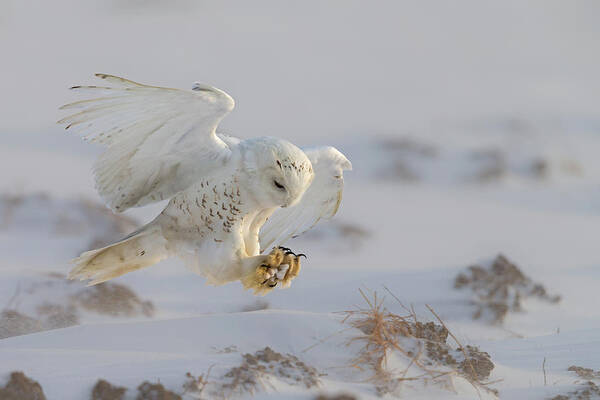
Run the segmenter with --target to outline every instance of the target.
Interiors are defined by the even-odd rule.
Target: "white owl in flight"
[[[96,96],[60,107],[77,112],[58,121],[82,132],[85,140],[105,145],[107,149],[95,163],[94,172],[97,190],[112,209],[117,212],[170,198],[167,206],[154,220],[115,244],[85,253],[73,261],[76,265],[68,276],[72,279],[88,280],[93,285],[154,264],[173,255],[181,257],[189,268],[206,277],[208,282],[216,285],[238,280],[257,294],[265,294],[278,285],[287,288],[300,271],[300,256],[281,246],[289,239],[313,227],[319,220],[331,218],[337,211],[342,197],[343,171],[352,167],[345,156],[333,147],[302,150],[285,140],[263,137],[243,140],[215,132],[218,124],[234,108],[234,101],[227,93],[213,87],[196,83],[190,91],[145,85],[111,75],[96,74],[108,84],[104,86],[76,86],[72,89]],[[277,246],[268,254],[262,253],[272,245]]]

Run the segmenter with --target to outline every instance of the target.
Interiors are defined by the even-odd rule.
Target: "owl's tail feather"
[[[88,286],[98,284],[136,270],[150,266],[168,257],[166,246],[167,241],[162,235],[160,226],[150,223],[118,242],[103,248],[85,252],[71,262],[76,265],[68,274],[68,279],[90,280]]]

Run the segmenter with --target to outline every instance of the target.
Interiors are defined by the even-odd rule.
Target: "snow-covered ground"
[[[461,343],[478,346],[496,364],[487,380],[503,399],[543,399],[577,390],[577,375],[566,370],[571,364],[600,370],[600,309],[596,306],[600,281],[600,188],[600,119],[598,103],[596,2],[487,3],[465,1],[452,5],[394,2],[368,6],[360,2],[306,2],[285,6],[278,2],[201,4],[190,2],[80,2],[62,0],[49,5],[40,1],[34,13],[22,2],[5,2],[0,21],[0,51],[9,74],[1,76],[0,106],[6,111],[0,123],[0,308],[26,316],[30,334],[0,339],[0,388],[17,369],[39,382],[49,400],[86,400],[100,377],[128,389],[126,399],[134,399],[137,386],[147,379],[181,394],[187,371],[197,376],[208,373],[214,391],[230,369],[242,364],[244,355],[269,347],[280,353],[293,355],[318,371],[320,384],[309,388],[277,373],[264,377],[254,398],[312,399],[321,393],[351,393],[360,399],[378,398],[371,370],[353,368],[362,341],[349,341],[364,333],[348,324],[338,312],[367,306],[358,289],[370,296],[376,291],[393,314],[406,312],[387,289],[415,311],[421,321],[437,321],[425,305],[430,304]],[[128,213],[129,220],[116,219],[98,208],[89,167],[100,150],[66,134],[51,124],[60,117],[56,108],[67,99],[66,85],[87,82],[93,71],[121,74],[145,82],[184,87],[198,78],[226,89],[237,101],[237,108],[225,122],[226,131],[245,137],[267,134],[282,136],[302,145],[325,143],[339,147],[353,163],[354,171],[347,173],[343,204],[333,222],[287,244],[309,256],[293,286],[258,299],[235,284],[212,288],[173,259],[117,279],[110,289],[126,295],[127,301],[100,305],[88,299],[103,294],[63,280],[70,259],[90,247],[116,238],[154,216],[161,204]],[[473,264],[487,266],[501,252],[526,275],[562,299],[557,303],[524,297],[521,312],[509,312],[501,325],[474,318],[470,291],[454,289],[454,278]],[[397,394],[406,398],[475,399],[494,395],[455,376],[452,389],[405,380]],[[389,368],[402,364],[392,351]]]

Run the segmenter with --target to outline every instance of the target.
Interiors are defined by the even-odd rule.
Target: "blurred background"
[[[156,215],[163,203],[113,217],[94,191],[91,165],[102,148],[86,144],[54,123],[63,115],[57,107],[74,99],[67,87],[94,82],[93,72],[110,73],[153,85],[189,88],[195,80],[220,87],[236,98],[236,108],[223,122],[220,130],[244,138],[266,135],[279,136],[302,146],[327,144],[337,146],[353,163],[355,170],[346,174],[346,194],[337,225],[325,226],[296,245],[318,253],[313,265],[380,268],[387,263],[382,247],[398,248],[399,262],[390,268],[400,271],[460,267],[500,252],[509,252],[535,268],[563,270],[576,254],[585,266],[600,263],[600,257],[595,250],[600,198],[597,181],[600,176],[599,149],[600,105],[598,1],[466,1],[452,2],[412,1],[265,1],[57,0],[53,2],[4,0],[0,3],[0,41],[2,73],[0,80],[0,148],[2,207],[1,249],[7,261],[3,268],[7,287],[14,287],[27,271],[64,274],[69,268],[66,261],[81,251],[113,240]],[[182,270],[179,261],[168,261],[178,267],[149,269],[159,275]],[[331,248],[354,251],[331,261],[327,256]],[[123,281],[142,285],[144,272],[125,277]],[[215,311],[199,300],[191,311]],[[219,289],[205,288],[202,297]],[[4,291],[8,303],[13,289]]]
[[[583,172],[582,152],[572,134],[583,130],[594,133],[600,126],[597,113],[600,96],[598,23],[599,4],[594,1],[469,1],[451,2],[419,1],[324,1],[283,2],[277,1],[230,1],[214,2],[183,0],[31,1],[1,0],[0,5],[0,42],[2,65],[0,80],[0,125],[3,165],[20,165],[2,176],[2,189],[46,189],[68,183],[62,190],[91,193],[91,179],[86,169],[66,168],[57,183],[56,171],[43,161],[23,163],[22,147],[52,153],[56,163],[66,163],[66,158],[80,157],[96,151],[66,134],[54,123],[61,115],[56,108],[72,99],[68,86],[92,82],[94,72],[110,73],[151,84],[188,88],[197,80],[224,89],[236,99],[236,109],[222,124],[223,131],[242,137],[269,135],[287,138],[301,145],[331,143],[345,148],[356,138],[407,137],[419,142],[456,144],[456,134],[473,134],[483,150],[512,143],[518,152],[522,146],[538,146],[538,159],[553,151],[571,173]],[[555,141],[535,135],[562,136]],[[498,138],[498,134],[511,133],[510,137]],[[359,174],[365,166],[356,164]],[[487,153],[482,158],[494,158]]]

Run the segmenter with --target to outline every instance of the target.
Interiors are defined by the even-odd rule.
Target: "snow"
[[[117,73],[144,82],[185,88],[198,79],[224,89],[236,99],[236,109],[224,122],[224,131],[241,136],[278,135],[302,145],[331,144],[346,153],[355,170],[347,173],[343,204],[333,222],[287,244],[309,255],[292,287],[257,299],[236,283],[212,288],[173,259],[117,279],[155,307],[152,315],[113,316],[78,308],[78,325],[0,339],[0,386],[15,369],[40,382],[49,400],[86,400],[99,377],[128,388],[129,400],[142,380],[158,381],[179,393],[186,373],[205,374],[210,367],[213,380],[242,361],[242,355],[268,347],[294,355],[323,373],[320,387],[307,390],[274,377],[254,398],[312,399],[319,393],[351,392],[362,399],[378,398],[368,372],[349,368],[360,346],[348,341],[362,333],[342,323],[342,312],[366,305],[357,289],[386,295],[386,306],[396,314],[404,311],[386,291],[384,284],[406,305],[413,305],[421,320],[435,320],[424,305],[430,304],[462,343],[477,345],[496,363],[489,379],[505,399],[542,399],[573,391],[576,377],[566,369],[573,364],[600,370],[600,309],[595,305],[600,277],[600,189],[599,134],[597,62],[597,3],[504,2],[496,5],[465,0],[451,5],[384,1],[376,7],[362,2],[303,2],[293,5],[272,1],[246,3],[144,2],[59,1],[38,3],[34,14],[25,2],[8,2],[0,16],[0,47],[6,73],[0,77],[2,118],[0,122],[0,253],[0,305],[35,317],[41,303],[66,305],[84,287],[65,283],[59,275],[68,272],[68,261],[99,240],[118,239],[128,228],[83,205],[99,202],[89,168],[102,149],[81,142],[52,124],[61,117],[56,107],[69,100],[68,85],[89,82],[93,72]],[[526,298],[523,312],[509,314],[501,326],[473,319],[468,293],[453,289],[454,277],[468,266],[491,261],[501,252],[533,279],[563,298],[557,305]],[[457,377],[454,391],[408,384],[400,392],[404,398],[478,399],[473,387]],[[127,213],[141,224],[151,219],[161,208],[161,203]],[[16,208],[7,206],[6,198],[19,199]]]

